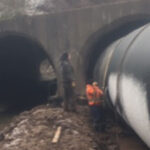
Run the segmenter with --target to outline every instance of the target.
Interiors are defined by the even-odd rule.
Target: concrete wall
[[[75,69],[75,73],[77,80],[77,87],[80,94],[84,93],[85,78],[86,70],[88,67],[89,62],[92,55],[94,45],[99,42],[99,39],[103,37],[104,34],[111,32],[116,29],[123,25],[133,21],[140,20],[144,20],[144,22],[148,22],[150,18],[150,1],[146,0],[112,0],[105,3],[101,3],[94,5],[83,7],[78,8],[66,9],[62,11],[52,13],[46,13],[35,15],[30,16],[28,15],[18,14],[11,17],[2,17],[0,24],[0,33],[8,32],[23,34],[26,36],[34,39],[42,45],[44,49],[48,54],[54,65],[59,80],[59,58],[64,51],[70,51],[73,57],[72,62]]]

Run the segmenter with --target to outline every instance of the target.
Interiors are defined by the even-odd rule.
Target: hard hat
[[[92,84],[93,86],[97,86],[98,84],[95,80]]]

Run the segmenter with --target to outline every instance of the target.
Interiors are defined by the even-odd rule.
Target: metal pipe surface
[[[116,41],[107,48],[101,56],[98,61],[96,65],[94,74],[95,78],[99,83],[99,85],[105,87],[104,89],[112,104],[119,113],[123,118],[132,128],[146,144],[150,147],[150,88],[150,24],[141,27],[135,30],[126,36]]]

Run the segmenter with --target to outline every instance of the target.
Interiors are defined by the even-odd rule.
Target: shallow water
[[[128,137],[119,137],[118,142],[120,150],[149,150],[145,144],[137,137],[136,136],[134,137],[135,136],[132,136]]]
[[[0,131],[6,127],[17,114],[18,113],[0,113]]]

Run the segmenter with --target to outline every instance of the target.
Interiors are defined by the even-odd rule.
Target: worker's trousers
[[[93,125],[94,129],[97,131],[101,130],[103,122],[103,111],[101,107],[102,106],[97,106],[93,105],[95,106],[90,106],[91,118]]]
[[[69,84],[64,84],[64,109],[67,111],[76,111],[75,105],[76,107],[75,102],[75,96],[76,98],[74,89],[71,84],[67,83]]]

